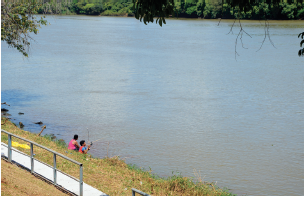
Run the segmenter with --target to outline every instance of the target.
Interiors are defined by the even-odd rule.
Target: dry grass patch
[[[57,189],[52,185],[49,184],[44,181],[39,179],[34,176],[29,172],[1,159],[1,195],[4,196],[66,196],[68,195]]]
[[[179,196],[200,196],[209,195],[213,196],[226,195],[233,195],[228,190],[219,188],[212,183],[208,183],[204,182],[200,179],[195,180],[191,178],[183,177],[180,175],[175,175],[166,179],[160,178],[157,176],[141,169],[134,165],[127,164],[118,157],[107,158],[94,158],[89,154],[85,155],[74,151],[69,151],[66,145],[57,140],[53,141],[48,137],[39,137],[35,134],[20,129],[8,120],[2,127],[2,129],[35,142],[62,154],[83,164],[83,178],[84,182],[109,195],[130,196],[132,193],[131,188],[135,188],[151,195],[164,196],[170,195]],[[79,167],[76,165],[64,159],[58,159],[58,164],[57,165],[58,169],[71,175],[79,179]],[[39,148],[34,146],[34,154],[36,154],[35,158],[52,165],[53,159],[53,155]],[[1,134],[2,143],[3,142],[7,143],[7,134]],[[17,148],[21,151],[29,153],[29,151],[21,148]],[[5,122],[5,118],[1,118],[3,124]],[[19,142],[18,139],[12,140]]]

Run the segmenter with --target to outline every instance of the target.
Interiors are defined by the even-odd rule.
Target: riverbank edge
[[[214,183],[203,181],[199,172],[194,171],[195,178],[187,177],[183,177],[180,173],[167,178],[161,178],[154,174],[150,171],[146,171],[136,166],[137,165],[128,164],[117,156],[113,157],[95,158],[90,154],[84,155],[74,151],[68,151],[66,144],[59,140],[52,140],[49,135],[39,136],[36,134],[20,129],[6,117],[1,117],[1,128],[9,132],[32,141],[33,141],[82,163],[84,167],[83,178],[84,182],[110,195],[131,196],[131,188],[135,188],[151,195],[164,196],[170,195],[179,196],[203,196],[207,195],[220,196],[235,196],[226,188],[220,188]],[[78,171],[76,167],[66,163],[65,161],[59,161],[57,168],[75,177],[78,177]],[[37,148],[35,149],[36,158],[41,160],[44,162],[52,164],[53,160],[52,155],[49,156]],[[1,141],[7,144],[7,135],[1,132]],[[29,150],[26,150],[18,146],[17,149],[29,155]],[[14,138],[13,141],[20,143],[25,143],[18,139]]]
[[[237,19],[223,18],[213,18],[195,17],[181,17],[171,16],[169,17],[165,17],[166,20],[170,19],[181,20],[194,20],[198,19],[199,20],[213,20],[230,21],[234,21]],[[83,16],[102,17],[112,17],[129,18],[133,18],[136,16],[132,15],[126,15],[128,14],[120,15],[101,15],[103,14],[97,15],[79,14],[73,13],[69,13],[71,14],[53,14],[51,15],[65,16]],[[270,22],[271,21],[304,21],[304,18],[300,19],[266,19],[266,21]],[[261,21],[263,20],[241,18],[240,21]],[[37,14],[40,15],[49,15],[51,14]],[[159,17],[154,17],[154,20],[158,18]],[[264,22],[265,19],[263,19]]]

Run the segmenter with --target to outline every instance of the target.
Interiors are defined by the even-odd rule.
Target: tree
[[[240,22],[240,18],[248,18],[265,19],[265,37],[262,43],[268,38],[272,44],[269,34],[269,25],[266,19],[271,16],[275,16],[284,15],[291,19],[295,17],[303,17],[304,9],[299,4],[304,2],[301,0],[294,0],[297,5],[289,5],[281,0],[249,0],[245,1],[235,0],[208,0],[213,4],[205,4],[205,0],[198,0],[197,5],[193,2],[173,0],[133,0],[133,9],[135,13],[135,18],[145,23],[154,22],[154,17],[157,17],[156,22],[161,26],[166,23],[165,19],[171,15],[174,16],[182,12],[192,16],[203,16],[207,18],[211,17],[232,18],[237,18],[234,23],[238,20],[240,28],[236,41],[242,38],[243,33],[250,35],[244,31]],[[62,8],[62,2],[66,1],[64,6],[69,7],[67,1],[72,2],[71,0],[43,0],[43,5],[41,0],[32,0],[33,3],[9,3],[3,2],[1,5],[2,26],[1,31],[1,40],[7,42],[10,47],[14,47],[25,56],[28,56],[27,52],[29,48],[31,39],[30,33],[38,34],[39,25],[46,25],[46,20],[42,17],[38,19],[32,15],[43,9],[43,13],[60,13]],[[111,10],[119,11],[133,15],[128,11],[122,10],[122,4],[117,2],[116,4],[105,2],[104,9],[100,3],[90,4],[83,1],[77,3],[77,0],[73,0],[72,8],[76,13],[91,14],[99,14],[103,9],[110,11],[108,8],[112,5]],[[302,39],[301,46],[302,46],[304,32],[300,34]],[[300,50],[302,56],[304,48]],[[282,10],[278,9],[280,7],[284,8]],[[221,6],[221,12],[218,10]],[[272,7],[272,12],[269,11]],[[182,6],[184,10],[181,11]],[[102,0],[96,0],[97,2]]]
[[[47,23],[44,16],[43,16],[38,19],[33,15],[36,14],[38,10],[41,6],[41,4],[33,3],[20,3],[14,2],[10,3],[2,2],[1,5],[1,41],[5,41],[9,46],[15,48],[25,56],[28,57],[28,53],[30,45],[30,41],[33,40],[30,34],[32,33],[37,34],[39,29],[42,25],[46,25]]]
[[[154,22],[154,17],[157,17],[156,22],[161,26],[166,23],[165,18],[170,15],[174,15],[176,6],[174,0],[133,0],[135,8],[135,17],[141,21],[142,21],[146,24],[150,22]],[[249,0],[245,1],[237,0],[225,0],[227,1],[221,0],[222,11],[224,7],[230,7],[237,8],[237,13],[240,26],[240,31],[236,39],[236,44],[239,37],[242,37],[243,33],[249,34],[244,31],[241,24],[239,19],[241,15],[241,13],[245,13],[250,12],[254,4],[262,3],[264,4],[262,9],[258,8],[264,12],[261,14],[266,15],[266,11],[265,13],[264,10],[268,8],[268,3],[274,6],[278,6],[283,0]],[[263,44],[267,36],[271,42],[269,34],[269,24],[265,21],[265,37],[263,41]],[[296,10],[295,7],[288,7],[282,12],[294,12],[290,10]],[[303,38],[304,32],[299,35],[302,39],[301,44],[301,48],[305,40]],[[297,0],[293,2],[303,3],[303,0]],[[303,55],[302,51],[304,51],[304,47],[300,50],[299,54]],[[210,13],[206,11],[204,14],[208,15]],[[238,55],[237,51],[234,53]],[[234,22],[233,26],[236,23]],[[204,0],[200,0],[204,2]],[[263,17],[266,18],[266,16]]]

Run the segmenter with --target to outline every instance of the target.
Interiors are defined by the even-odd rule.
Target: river
[[[136,164],[164,178],[180,172],[184,176],[197,178],[193,172],[199,172],[202,179],[209,182],[217,182],[218,187],[228,187],[232,193],[240,195],[304,195],[304,58],[297,55],[300,40],[297,35],[304,30],[304,21],[269,21],[269,31],[272,44],[267,36],[261,48],[265,36],[264,21],[241,21],[244,30],[252,36],[243,34],[243,47],[240,38],[236,39],[239,32],[238,24],[233,28],[233,32],[229,33],[234,20],[222,20],[218,26],[218,20],[186,19],[169,19],[163,28],[154,23],[146,25],[133,18],[81,16],[56,16],[47,18],[51,25],[43,26],[34,38],[28,58],[23,58],[22,55],[2,42],[1,51],[1,99],[12,106],[1,106],[8,109],[15,123],[23,122],[26,130],[37,133],[42,129],[33,122],[42,121],[47,127],[42,134],[52,133],[68,142],[77,133],[80,140],[93,141],[102,139],[94,143],[91,153],[97,157],[113,156],[118,155],[128,163]],[[17,115],[21,111],[25,115]]]

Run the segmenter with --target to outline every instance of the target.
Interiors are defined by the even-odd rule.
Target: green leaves
[[[294,19],[295,16],[297,12],[297,5],[295,4],[291,4],[283,3],[281,4],[282,6],[282,11],[281,13],[282,15],[287,17],[287,19]]]
[[[302,41],[300,43],[300,47],[302,48],[303,46],[303,48],[302,50],[301,48],[298,52],[299,57],[300,56],[304,56],[304,48],[303,44],[304,46],[304,32],[303,32],[299,34],[298,37],[299,39],[301,36]]]
[[[41,7],[41,4],[27,3],[21,3],[13,2],[5,3],[7,2],[1,4],[1,16],[2,20],[1,21],[2,28],[1,29],[1,41],[5,41],[9,46],[15,48],[20,52],[26,57],[28,57],[28,51],[30,44],[30,40],[32,39],[28,33],[32,32],[36,35],[41,24],[46,26],[47,22],[42,16],[40,20],[38,20],[32,15],[37,14],[37,10]]]
[[[160,27],[163,24],[165,24],[165,17],[169,17],[169,15],[173,15],[174,13],[174,0],[154,0],[156,1],[148,0],[133,0],[135,11],[135,17],[141,21],[143,20],[144,24],[147,24],[147,22],[154,22],[154,17],[156,17],[156,23],[159,23]]]
[[[254,0],[243,1],[239,0],[232,0],[222,1],[219,5],[219,1],[200,1],[198,0],[191,3],[187,1],[167,0],[134,0],[135,17],[146,24],[154,21],[154,17],[158,19],[156,21],[161,27],[164,23],[164,19],[170,15],[174,16],[182,14],[185,17],[198,17],[203,16],[206,18],[220,18],[259,19],[280,19],[278,18],[296,19],[304,17],[303,0],[297,0],[290,4],[284,3],[280,0],[266,0],[262,1]],[[209,2],[206,6],[205,2]],[[163,19],[160,23],[159,19]],[[280,12],[280,15],[277,13]]]

